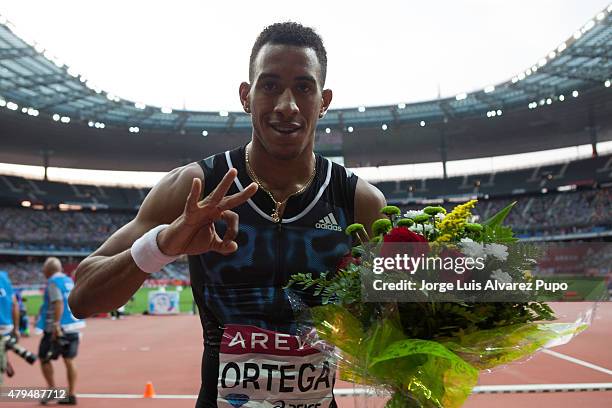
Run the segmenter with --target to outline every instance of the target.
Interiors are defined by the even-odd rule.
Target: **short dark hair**
[[[324,85],[326,77],[327,61],[327,54],[321,37],[312,28],[304,26],[295,22],[285,22],[281,23],[276,23],[266,27],[258,36],[253,46],[250,58],[249,67],[249,79],[252,83],[254,79],[253,64],[261,48],[267,44],[286,45],[310,48],[314,50],[318,59],[321,69],[321,75],[322,87]]]

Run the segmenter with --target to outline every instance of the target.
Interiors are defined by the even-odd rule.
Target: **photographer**
[[[3,384],[3,376],[9,366],[6,355],[5,344],[6,339],[10,334],[17,339],[19,338],[18,321],[19,323],[19,312],[13,288],[7,272],[0,270],[0,357],[0,385]]]
[[[76,405],[75,385],[76,379],[76,367],[73,360],[76,357],[79,343],[79,329],[85,326],[84,321],[74,318],[68,304],[68,296],[74,285],[72,279],[62,272],[62,265],[58,258],[50,257],[43,263],[43,273],[47,279],[47,284],[37,326],[44,331],[39,348],[38,356],[41,362],[42,373],[50,389],[55,387],[53,371],[51,360],[56,359],[61,355],[66,366],[68,383],[68,396],[58,401],[58,404],[67,405]],[[51,401],[51,397],[40,401],[44,405]]]

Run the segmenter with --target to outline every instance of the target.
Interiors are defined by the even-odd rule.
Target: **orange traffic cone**
[[[143,393],[143,398],[151,398],[155,397],[155,391],[152,382],[147,382],[145,388],[144,395]]]

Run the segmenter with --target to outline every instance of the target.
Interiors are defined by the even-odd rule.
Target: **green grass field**
[[[133,300],[126,305],[126,311],[130,314],[142,314],[147,308],[148,293],[153,290],[158,290],[151,288],[141,288],[136,293]],[[179,299],[179,308],[181,312],[191,312],[193,299],[192,292],[190,287],[186,287],[180,292]],[[29,316],[36,316],[42,303],[42,295],[32,295],[26,296],[27,300],[27,310]],[[168,292],[176,290],[175,287],[170,286],[165,288]]]

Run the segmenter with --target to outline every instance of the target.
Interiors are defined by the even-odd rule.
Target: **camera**
[[[70,346],[70,340],[63,335],[53,340],[50,348],[43,359],[41,356],[41,361],[46,362],[58,359],[61,354],[63,350]]]
[[[4,339],[4,346],[6,350],[11,350],[30,364],[34,364],[37,358],[35,354],[30,351],[19,345],[14,337],[6,336]]]

